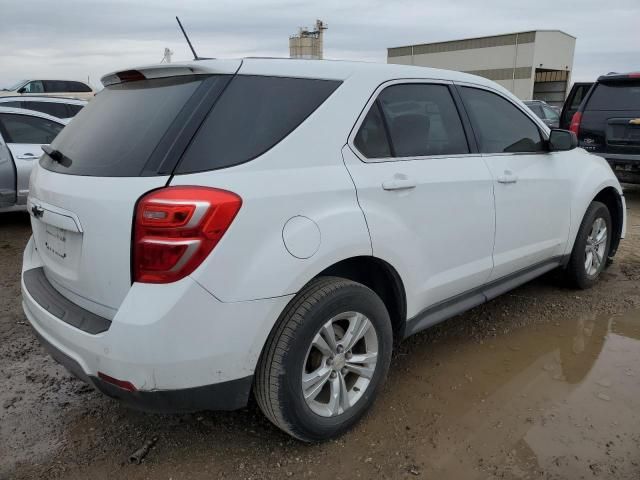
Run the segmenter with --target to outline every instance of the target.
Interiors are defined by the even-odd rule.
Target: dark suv
[[[629,73],[627,74],[610,74],[599,77],[572,118],[570,128],[578,136],[579,146],[590,152],[605,157],[621,182],[640,183],[640,73]]]

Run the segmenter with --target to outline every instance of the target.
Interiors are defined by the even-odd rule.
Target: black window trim
[[[439,159],[448,158],[481,157],[477,147],[477,143],[470,124],[465,112],[462,111],[462,103],[458,93],[454,87],[454,82],[450,80],[422,78],[404,78],[402,79],[394,79],[385,81],[378,85],[363,108],[352,128],[347,139],[347,144],[357,157],[364,163],[376,163]],[[403,84],[416,84],[439,85],[447,86],[459,115],[462,124],[463,130],[469,149],[469,153],[457,154],[431,155],[404,157],[394,157],[395,152],[384,115],[382,115],[385,131],[389,145],[391,157],[371,158],[366,157],[355,145],[355,138],[360,128],[371,108],[376,105],[382,114],[378,99],[383,90],[392,85],[401,85]]]
[[[456,82],[453,82],[453,88],[457,91],[465,111],[465,115],[468,119],[468,114],[460,93],[457,87],[464,87],[473,88],[486,91],[497,95],[512,105],[519,110],[534,123],[538,130],[545,145],[545,150],[534,152],[507,152],[485,153],[480,153],[481,156],[496,156],[519,155],[546,155],[550,153],[548,147],[549,135],[551,129],[532,111],[524,104],[520,105],[514,102],[500,91],[485,85],[481,85],[468,82]],[[471,124],[471,129],[479,147],[479,140]]]

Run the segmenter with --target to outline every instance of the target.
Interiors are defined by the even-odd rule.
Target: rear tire
[[[297,294],[285,310],[264,348],[256,370],[254,392],[258,405],[269,420],[282,430],[303,441],[309,442],[326,440],[341,435],[357,423],[370,407],[386,377],[390,363],[393,337],[390,319],[385,305],[374,292],[362,284],[336,277],[318,277]]]
[[[606,267],[610,248],[612,231],[612,223],[609,210],[603,203],[594,201],[589,206],[585,214],[578,232],[566,271],[566,277],[570,285],[582,289],[590,288],[597,282],[602,272]]]

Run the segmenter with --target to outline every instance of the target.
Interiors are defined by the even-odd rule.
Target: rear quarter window
[[[292,132],[328,98],[341,83],[337,81],[283,77],[249,76],[237,75],[229,84],[207,116],[178,166],[176,170],[177,175],[223,168],[247,162],[265,153]]]
[[[598,83],[595,88],[585,107],[585,110],[640,110],[640,81],[624,81],[613,83]]]

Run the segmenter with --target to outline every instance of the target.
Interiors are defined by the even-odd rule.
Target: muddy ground
[[[27,215],[4,215],[0,220],[0,478],[320,478],[341,479],[364,478],[543,478],[547,479],[640,478],[640,188],[629,188],[626,193],[629,209],[628,234],[614,263],[597,286],[587,292],[564,288],[551,274],[406,341],[395,353],[388,383],[369,416],[355,429],[338,440],[318,445],[304,445],[289,438],[264,419],[255,404],[239,412],[184,415],[151,415],[130,411],[74,379],[42,352],[20,307],[19,276],[21,253],[30,233]],[[129,455],[151,438],[158,440],[141,465],[129,464]]]

